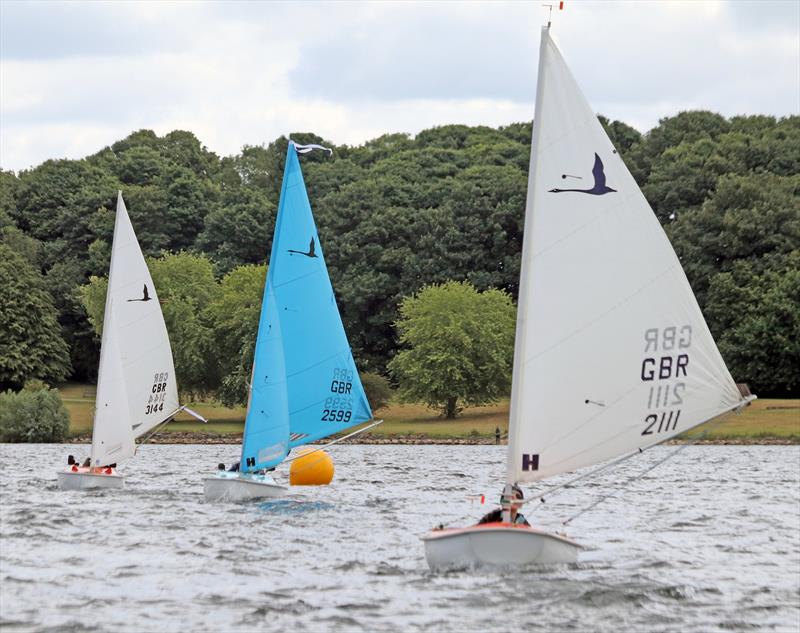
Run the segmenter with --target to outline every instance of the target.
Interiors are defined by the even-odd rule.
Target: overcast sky
[[[452,123],[498,125],[532,119],[540,27],[546,20],[545,0],[507,3],[491,2],[60,2],[0,0],[0,167],[19,171],[51,158],[78,158],[92,153],[140,128],[148,128],[162,134],[174,129],[191,130],[210,149],[222,155],[237,153],[243,145],[261,144],[293,131],[312,131],[336,143],[358,144],[388,132],[414,133],[431,126]],[[572,0],[553,16],[553,36],[595,110],[645,131],[679,110],[702,108],[725,114],[798,114],[800,110],[800,1],[595,2]]]

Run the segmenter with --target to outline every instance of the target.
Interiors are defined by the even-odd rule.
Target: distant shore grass
[[[495,438],[495,429],[499,428],[503,437],[507,435],[509,403],[507,399],[495,405],[465,409],[456,420],[446,420],[421,404],[393,404],[375,413],[377,419],[384,419],[384,423],[367,432],[375,438],[407,437],[445,439]],[[704,439],[715,441],[751,439],[761,441],[772,439],[800,443],[800,399],[765,399],[757,400],[740,414],[731,414],[696,428],[680,437],[686,439],[699,437],[706,433]],[[202,424],[184,412],[162,429],[166,432],[199,432],[209,434],[240,434],[243,430],[245,408],[228,408],[216,403],[199,402],[187,405],[208,419],[210,423]],[[91,385],[69,383],[58,388],[71,417],[70,436],[90,434],[94,405],[95,388]]]

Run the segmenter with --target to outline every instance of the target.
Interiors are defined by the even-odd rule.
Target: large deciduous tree
[[[0,390],[10,388],[17,389],[30,379],[38,379],[51,383],[65,380],[70,374],[69,348],[62,337],[52,299],[45,287],[41,274],[27,261],[3,241],[0,245],[0,286],[3,296],[0,302]]]
[[[419,401],[439,410],[447,418],[454,418],[463,406],[477,406],[493,402],[509,392],[512,369],[515,309],[509,294],[495,289],[478,292],[469,282],[448,282],[427,287],[402,302],[397,326],[401,343],[405,346],[389,364],[389,369],[399,384],[401,397],[406,400]]]
[[[754,262],[771,254],[785,254],[800,247],[800,176],[780,176],[764,173],[739,176],[731,174],[720,178],[715,192],[701,207],[679,215],[676,221],[666,228],[702,308],[711,278],[717,273],[730,271],[736,262],[745,260]],[[764,260],[764,265],[769,266],[771,260]]]
[[[247,398],[247,386],[251,375],[257,330],[266,275],[266,265],[244,265],[234,269],[221,280],[219,291],[214,300],[206,306],[205,314],[212,332],[214,364],[219,386],[217,396],[223,403],[231,406],[245,403]]]
[[[748,383],[754,392],[762,396],[785,397],[800,397],[800,249],[789,253],[771,256],[769,264],[742,260],[735,263],[730,272],[719,273],[712,278],[709,289],[706,312],[710,328],[715,335],[720,350],[736,380]]]

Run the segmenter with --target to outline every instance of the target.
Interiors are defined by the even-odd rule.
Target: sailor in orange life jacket
[[[530,524],[524,516],[518,512],[519,504],[512,503],[510,508],[511,518],[511,523],[513,524],[530,526]],[[502,508],[497,508],[481,518],[478,524],[493,523],[502,522]],[[524,499],[523,491],[516,484],[512,486],[512,498],[521,500]],[[503,496],[501,494],[501,504],[503,500]]]

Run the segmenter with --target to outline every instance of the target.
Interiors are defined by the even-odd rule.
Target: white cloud
[[[237,152],[242,145],[262,143],[293,131],[313,131],[337,143],[356,144],[387,132],[410,132],[447,123],[499,125],[532,118],[540,25],[547,15],[534,3],[355,3],[189,2],[21,3],[0,1],[0,167],[22,169],[50,158],[85,156],[141,127],[162,134],[176,128],[192,130],[209,148],[223,155]],[[554,15],[553,34],[596,111],[644,130],[682,109],[704,108],[730,115],[741,113],[791,114],[800,111],[800,2],[584,2],[570,1],[565,12]]]

